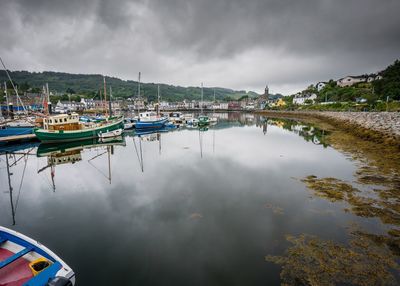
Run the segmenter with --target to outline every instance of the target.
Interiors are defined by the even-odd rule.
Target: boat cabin
[[[43,119],[43,128],[49,130],[77,130],[81,129],[81,125],[79,121],[79,115],[76,113],[72,113],[70,114],[62,114],[51,116],[48,117]]]

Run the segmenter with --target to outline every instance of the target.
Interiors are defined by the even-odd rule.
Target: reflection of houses
[[[307,102],[314,103],[317,97],[318,96],[314,93],[304,93],[306,94],[301,93],[297,93],[294,97],[293,100],[293,104],[302,105],[309,103]]]

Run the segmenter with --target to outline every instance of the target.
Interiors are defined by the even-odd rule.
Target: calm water
[[[296,236],[304,233],[346,244],[349,224],[356,222],[372,232],[379,232],[384,227],[376,220],[366,220],[343,210],[343,203],[335,203],[313,196],[301,180],[305,176],[332,177],[351,182],[357,167],[355,162],[336,150],[324,144],[325,131],[294,122],[272,120],[248,114],[221,114],[219,124],[202,131],[195,129],[179,129],[164,133],[126,137],[121,141],[98,145],[85,141],[86,146],[28,147],[8,155],[13,191],[10,196],[5,155],[0,156],[1,175],[0,212],[0,224],[21,232],[37,239],[61,256],[76,272],[78,285],[279,285],[281,266],[265,260],[266,255],[283,255],[290,245],[284,237],[289,234]],[[23,157],[22,151],[30,154]]]

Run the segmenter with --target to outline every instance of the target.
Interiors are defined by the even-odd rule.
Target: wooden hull
[[[123,128],[123,118],[97,127],[78,130],[73,131],[53,130],[48,130],[37,128],[33,131],[41,142],[52,143],[74,141],[84,140],[92,138],[96,138],[100,137],[100,134]]]

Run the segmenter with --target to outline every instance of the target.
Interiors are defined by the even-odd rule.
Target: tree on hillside
[[[383,78],[379,80],[374,81],[373,84],[375,93],[381,98],[385,100],[387,96],[391,99],[396,100],[400,100],[400,61],[396,60],[393,64],[386,68],[381,74]]]

